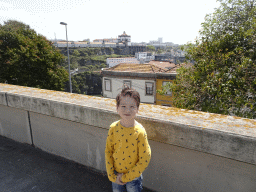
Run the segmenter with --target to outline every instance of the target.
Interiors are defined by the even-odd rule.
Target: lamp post
[[[69,79],[70,89],[70,93],[72,93],[72,84],[71,80],[70,65],[69,52],[68,43],[67,28],[67,23],[63,22],[60,22],[61,25],[65,25],[66,30],[66,34],[67,48],[68,61],[69,73]]]

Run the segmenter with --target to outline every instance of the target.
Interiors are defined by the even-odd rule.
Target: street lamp
[[[67,23],[63,22],[60,22],[61,25],[65,25],[66,30],[66,34],[67,48],[68,61],[69,73],[69,79],[70,89],[70,93],[72,93],[72,84],[71,80],[70,65],[69,52],[68,43],[67,28]]]

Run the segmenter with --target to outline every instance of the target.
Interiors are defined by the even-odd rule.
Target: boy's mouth
[[[130,114],[125,114],[125,116],[130,116]]]

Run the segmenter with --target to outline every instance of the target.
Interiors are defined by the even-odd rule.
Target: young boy
[[[147,134],[143,126],[134,119],[139,110],[140,98],[139,93],[135,90],[125,85],[123,89],[116,97],[117,107],[117,111],[121,118],[121,119],[111,124],[110,127],[106,143],[105,154],[106,167],[109,180],[112,182],[112,187],[114,192],[124,191],[126,186],[127,192],[140,192],[142,189],[142,179],[143,181],[142,172],[145,170],[149,163],[151,158],[151,149],[148,143]]]

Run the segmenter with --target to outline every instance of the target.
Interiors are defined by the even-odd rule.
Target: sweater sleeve
[[[114,173],[114,166],[113,153],[114,149],[113,144],[113,130],[114,129],[110,128],[108,134],[107,140],[106,140],[105,157],[106,168],[108,177],[111,182],[115,182],[117,177]]]
[[[146,131],[142,132],[141,132],[138,137],[138,151],[139,159],[135,166],[133,167],[126,173],[122,176],[122,182],[129,182],[140,176],[142,173],[147,167],[150,161],[151,157],[151,149],[148,142],[147,137]]]

